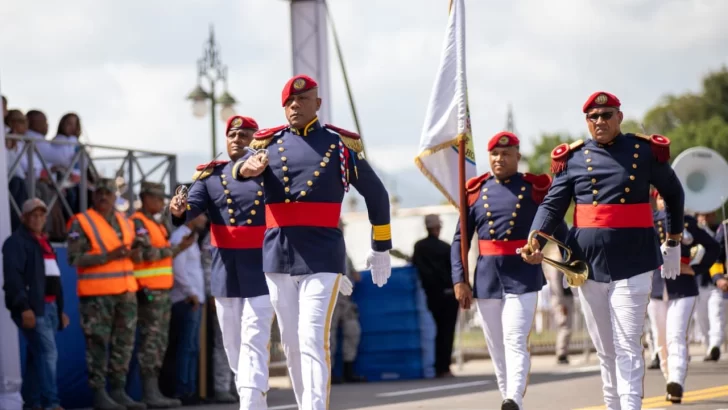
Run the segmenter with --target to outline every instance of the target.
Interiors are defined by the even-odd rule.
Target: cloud
[[[238,111],[254,116],[263,127],[285,122],[279,100],[280,87],[291,74],[290,5],[283,1],[179,0],[172,7],[168,2],[132,0],[123,2],[77,0],[70,4],[45,1],[7,3],[0,18],[0,84],[12,107],[43,109],[49,116],[52,130],[63,112],[76,111],[81,115],[89,139],[94,143],[173,152],[204,159],[210,157],[210,118],[195,119],[185,95],[196,85],[196,62],[201,56],[210,23],[214,23],[221,58],[228,66],[228,90],[239,100]],[[466,1],[469,96],[480,171],[487,170],[486,139],[504,128],[508,103],[513,106],[517,128],[527,149],[544,132],[562,131],[580,135],[585,130],[580,107],[589,93],[602,88],[619,96],[628,117],[639,117],[664,94],[699,89],[702,75],[728,62],[728,27],[724,23],[728,2],[717,0],[675,0],[551,1],[521,0],[506,2]],[[328,1],[340,38],[363,133],[372,162],[381,169],[410,179],[399,181],[398,186],[417,185],[423,193],[428,182],[409,176],[417,174],[412,161],[418,146],[425,111],[438,65],[447,17],[445,0],[339,0]],[[332,123],[344,128],[355,129],[334,47],[329,50],[330,63]],[[222,120],[217,135],[218,146],[222,147]],[[429,202],[439,203],[441,198],[434,194]]]

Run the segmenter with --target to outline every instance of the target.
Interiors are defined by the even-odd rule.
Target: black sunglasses
[[[613,111],[606,111],[608,112],[596,113],[595,113],[587,115],[587,119],[593,122],[598,122],[599,118],[603,118],[605,121],[609,120],[614,116],[615,112]]]

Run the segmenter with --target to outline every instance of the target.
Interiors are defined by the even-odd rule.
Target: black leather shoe
[[[669,382],[666,387],[667,394],[666,395],[666,401],[669,401],[673,403],[681,403],[683,395],[683,388],[680,384],[673,382]]]
[[[502,402],[501,409],[502,410],[520,410],[520,409],[516,402],[511,399],[506,399]]]

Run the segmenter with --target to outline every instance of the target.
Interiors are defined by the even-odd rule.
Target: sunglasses
[[[613,111],[606,111],[608,112],[596,113],[595,113],[587,115],[587,119],[593,122],[597,122],[600,118],[602,118],[606,121],[611,119],[615,114],[615,112]]]

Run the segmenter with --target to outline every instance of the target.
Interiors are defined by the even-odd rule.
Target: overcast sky
[[[224,0],[28,1],[3,1],[0,16],[0,86],[13,108],[45,110],[54,133],[60,115],[71,110],[80,113],[88,142],[170,152],[203,161],[209,158],[209,118],[195,119],[185,95],[196,85],[196,60],[201,56],[210,23],[214,24],[222,58],[229,68],[229,90],[239,101],[237,112],[255,117],[264,128],[285,122],[280,102],[280,88],[291,75],[290,8],[285,0]],[[486,140],[505,126],[507,105],[513,105],[517,130],[527,148],[543,132],[583,133],[585,127],[580,109],[587,95],[602,88],[619,96],[628,117],[639,117],[663,95],[699,89],[701,76],[728,62],[728,1],[724,0],[466,0],[469,97],[479,170],[487,171]],[[344,50],[344,54],[371,160],[388,172],[413,170],[426,106],[439,60],[447,17],[447,0],[328,0]],[[332,122],[340,127],[354,129],[341,74],[331,47]]]

